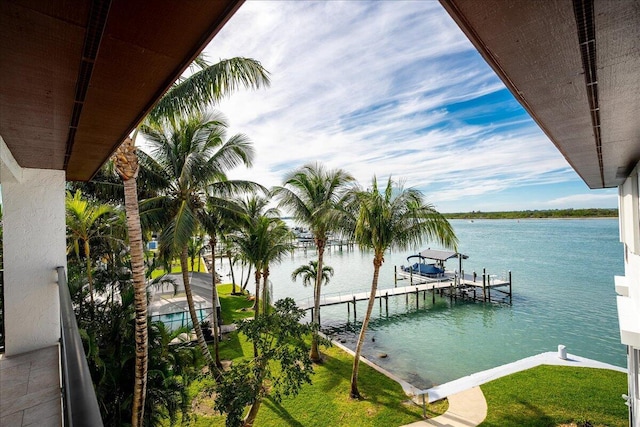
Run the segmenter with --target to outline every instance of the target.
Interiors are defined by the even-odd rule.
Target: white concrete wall
[[[4,278],[6,355],[13,355],[56,344],[60,336],[60,318],[56,266],[66,266],[65,191],[65,171],[18,168],[18,174],[15,168],[8,167],[4,159],[0,159],[0,180],[2,192],[3,219]]]
[[[619,294],[617,298],[618,311],[621,339],[622,343],[628,345],[629,356],[628,362],[630,414],[634,415],[630,422],[631,426],[640,427],[640,371],[639,367],[640,355],[640,218],[640,163],[619,189],[619,207],[620,239],[624,246],[624,255],[625,277],[616,277],[616,289]]]

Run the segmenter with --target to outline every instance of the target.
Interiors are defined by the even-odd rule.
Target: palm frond
[[[195,110],[204,108],[218,102],[235,91],[240,87],[244,87],[248,89],[258,89],[262,87],[268,87],[270,83],[268,72],[263,68],[259,61],[248,58],[237,57],[220,61],[201,70],[172,86],[162,99],[158,102],[150,114],[152,118],[176,116],[189,114]]]

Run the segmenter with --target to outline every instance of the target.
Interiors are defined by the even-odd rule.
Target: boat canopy
[[[441,261],[443,262],[449,259],[454,258],[468,259],[467,255],[460,254],[454,251],[439,250],[433,249],[428,248],[428,249],[422,251],[417,255],[413,255],[412,257],[418,256],[421,258],[432,259],[437,261]]]

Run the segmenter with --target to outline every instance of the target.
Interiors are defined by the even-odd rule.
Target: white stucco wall
[[[640,427],[640,371],[639,367],[640,357],[640,163],[619,189],[619,205],[620,239],[624,246],[624,254],[625,276],[616,278],[616,288],[620,294],[617,298],[618,313],[621,338],[622,343],[628,345],[629,402],[631,418],[630,425],[634,427]]]
[[[638,167],[636,168],[625,182],[619,189],[619,205],[620,237],[625,249],[625,278],[628,288],[629,296],[639,308],[640,306],[640,199],[639,176],[640,171]]]
[[[13,355],[52,345],[58,342],[60,335],[60,318],[56,266],[66,266],[65,217],[65,172],[61,171],[20,168],[18,175],[0,159],[0,181],[2,190],[3,220],[4,278],[6,355]]]

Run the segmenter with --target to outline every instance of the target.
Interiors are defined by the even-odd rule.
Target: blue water
[[[614,275],[623,275],[623,249],[618,240],[618,221],[613,219],[593,220],[499,220],[451,221],[459,238],[459,251],[469,256],[462,266],[466,273],[486,271],[500,276],[513,271],[513,306],[451,301],[438,297],[433,305],[429,294],[425,301],[420,294],[417,310],[414,296],[410,296],[408,305],[404,296],[389,299],[389,315],[376,302],[363,355],[418,387],[428,387],[546,351],[555,351],[560,343],[571,353],[621,366],[626,366],[625,347],[620,344],[614,286]],[[331,294],[369,290],[372,274],[372,254],[334,249],[326,255],[326,263],[334,268],[336,274],[322,292]],[[290,281],[291,270],[317,256],[314,250],[299,251],[271,270],[274,298],[290,296],[301,302],[312,297],[312,288]],[[357,307],[356,324],[348,318],[346,305],[324,307],[321,312],[323,327],[353,349],[367,302],[360,302]],[[394,287],[393,266],[407,264],[406,257],[421,248],[414,251],[388,253],[382,268],[379,285],[381,289]],[[457,269],[456,261],[449,261],[448,269]],[[385,352],[389,357],[382,359],[377,356]]]

